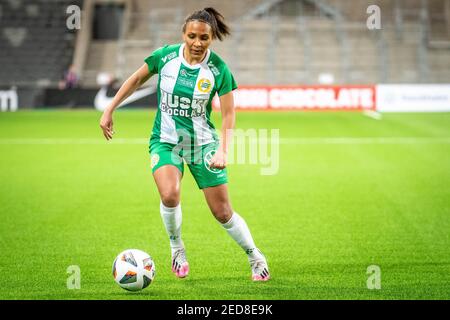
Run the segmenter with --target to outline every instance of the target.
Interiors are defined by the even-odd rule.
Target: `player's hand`
[[[113,124],[112,113],[107,109],[106,109],[103,114],[100,120],[100,126],[103,132],[103,134],[107,140],[111,140],[114,133],[113,128]]]
[[[210,164],[210,168],[223,169],[226,167],[226,156],[223,151],[219,149],[216,152],[211,159]]]

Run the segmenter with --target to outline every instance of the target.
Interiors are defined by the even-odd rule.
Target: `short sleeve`
[[[237,84],[232,74],[228,68],[229,67],[225,67],[222,71],[222,77],[221,82],[218,88],[218,95],[221,96],[230,92],[238,88]]]
[[[156,49],[151,55],[144,60],[148,66],[149,72],[153,74],[158,74],[159,72],[159,66],[161,59],[163,55],[163,51],[164,47],[159,47],[161,48]]]

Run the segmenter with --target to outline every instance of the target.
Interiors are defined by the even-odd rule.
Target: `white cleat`
[[[270,274],[268,266],[266,259],[262,253],[259,249],[256,249],[258,254],[260,255],[253,255],[253,257],[249,259],[252,271],[252,280],[255,281],[266,281],[270,279]],[[251,254],[253,252],[247,252],[247,254]]]
[[[267,281],[270,279],[270,275],[267,263],[265,260],[257,260],[251,262],[252,276],[252,280],[255,281]]]
[[[185,248],[175,251],[172,257],[172,272],[179,278],[184,278],[188,275],[189,271],[189,265],[187,260],[186,257]]]

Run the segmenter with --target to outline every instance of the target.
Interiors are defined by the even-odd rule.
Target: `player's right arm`
[[[102,116],[100,120],[100,126],[106,139],[108,140],[112,139],[112,135],[114,134],[113,127],[113,121],[112,116],[114,111],[120,104],[122,102],[134,92],[152,76],[153,74],[149,72],[147,64],[144,64],[134,73],[125,81],[109,105],[104,111]]]

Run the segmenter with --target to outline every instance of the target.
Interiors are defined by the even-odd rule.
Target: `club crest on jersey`
[[[207,93],[211,91],[211,83],[209,79],[203,78],[199,80],[197,86],[198,90],[203,93]]]

